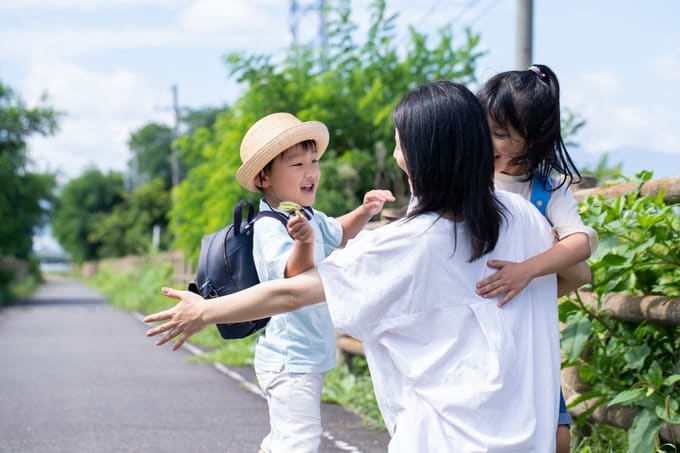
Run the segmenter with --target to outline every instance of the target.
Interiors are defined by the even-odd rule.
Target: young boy
[[[294,202],[304,207],[303,213],[290,216],[286,230],[276,219],[264,217],[255,223],[253,254],[260,282],[294,276],[318,264],[337,247],[341,247],[359,232],[373,216],[380,212],[385,202],[395,200],[388,190],[371,190],[364,197],[363,204],[351,212],[336,219],[312,208],[320,180],[319,160],[327,148],[329,135],[325,124],[314,121],[302,122],[290,113],[273,113],[259,120],[249,129],[242,140],[240,152],[242,163],[236,174],[237,181],[248,190],[262,192],[260,210],[284,211],[279,208],[283,201]],[[326,303],[310,306],[288,313],[273,316],[256,344],[254,364],[259,384],[268,402],[271,430],[261,443],[261,453],[317,452],[321,439],[320,398],[325,373],[335,365],[335,334]]]

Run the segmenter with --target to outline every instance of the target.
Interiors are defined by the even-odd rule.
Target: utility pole
[[[521,70],[525,70],[533,63],[532,59],[533,27],[533,0],[517,0],[516,45],[516,69]]]
[[[180,118],[178,98],[178,89],[176,84],[172,85],[173,106],[174,116],[173,137],[173,142],[171,146],[171,162],[172,182],[172,186],[175,187],[179,184],[180,172],[177,148],[175,141],[179,134],[179,124]]]
[[[322,55],[325,55],[327,46],[327,33],[325,0],[315,0],[304,5],[301,4],[302,2],[295,0],[291,0],[290,5],[289,14],[290,30],[294,47],[298,45],[298,28],[301,17],[308,13],[317,13],[319,17],[319,23],[318,40]]]

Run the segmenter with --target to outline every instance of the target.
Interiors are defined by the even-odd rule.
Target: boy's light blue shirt
[[[255,349],[254,364],[256,368],[272,372],[286,371],[297,373],[323,373],[334,367],[336,359],[334,328],[325,302],[301,308],[289,313],[272,316],[264,332],[258,339]],[[254,228],[253,254],[255,265],[260,281],[267,281],[284,277],[285,268],[293,247],[294,242],[283,225],[278,220],[265,217],[257,221]],[[314,209],[311,221],[315,233],[314,262],[319,263],[341,243],[343,231],[340,221]],[[262,199],[259,207],[260,211],[273,209]]]

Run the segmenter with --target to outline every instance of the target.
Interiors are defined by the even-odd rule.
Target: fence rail
[[[656,196],[662,188],[664,192],[664,200],[667,204],[671,204],[680,202],[680,176],[676,176],[649,180],[643,184],[641,190],[642,195]],[[615,185],[576,190],[574,193],[575,198],[580,202],[590,196],[601,195],[607,198],[614,198],[637,189],[637,183],[625,183]]]

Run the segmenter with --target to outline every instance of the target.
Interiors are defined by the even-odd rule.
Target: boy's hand
[[[527,286],[533,278],[532,274],[523,263],[517,263],[508,261],[496,260],[491,260],[486,264],[492,268],[499,269],[499,271],[480,281],[477,285],[477,294],[485,298],[490,298],[504,294],[504,297],[496,304],[500,307],[504,305]]]
[[[371,190],[365,194],[362,206],[364,212],[372,217],[377,214],[382,210],[384,203],[396,201],[392,193],[388,190]]]
[[[294,240],[306,243],[314,243],[314,230],[311,224],[308,220],[302,213],[298,213],[298,214],[291,216],[288,221],[287,228],[289,233],[293,238]]]

